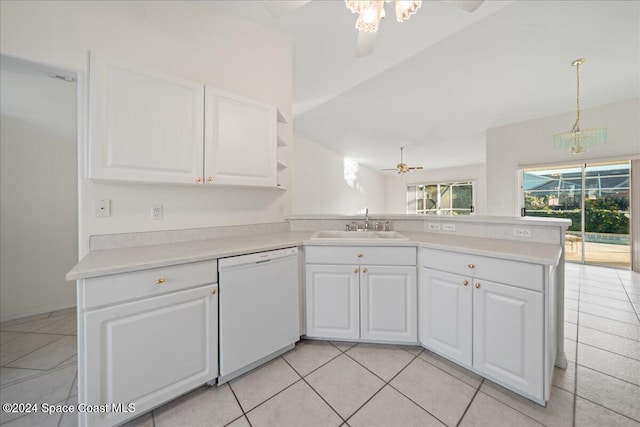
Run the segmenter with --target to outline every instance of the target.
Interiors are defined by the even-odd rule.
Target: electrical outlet
[[[455,224],[449,223],[444,223],[446,224],[442,224],[442,230],[445,231],[451,232],[455,232],[456,229]]]
[[[431,231],[437,231],[441,230],[441,225],[438,223],[428,223],[428,230]]]
[[[163,208],[162,204],[152,204],[151,207],[151,219],[154,220],[159,220],[163,218]]]
[[[95,217],[110,217],[111,215],[111,201],[108,199],[103,199],[99,200],[95,200]]]
[[[531,229],[527,228],[513,228],[513,236],[518,237],[532,238],[532,234]]]

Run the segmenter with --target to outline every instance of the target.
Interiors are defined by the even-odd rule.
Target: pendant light
[[[566,149],[575,154],[579,154],[587,151],[592,145],[605,143],[607,139],[607,128],[598,128],[582,129],[580,126],[580,81],[579,68],[585,61],[584,57],[572,61],[572,66],[576,67],[576,119],[571,131],[560,133],[554,135],[554,146],[558,149]]]

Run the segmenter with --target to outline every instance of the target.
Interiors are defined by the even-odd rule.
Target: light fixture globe
[[[395,4],[396,8],[396,17],[398,22],[402,22],[410,18],[414,14],[415,14],[422,4],[422,1],[418,0],[396,0]]]
[[[380,21],[384,18],[385,14],[384,7],[384,1],[369,1],[360,7],[359,17],[356,22],[356,27],[359,31],[370,32],[376,32],[379,26]]]

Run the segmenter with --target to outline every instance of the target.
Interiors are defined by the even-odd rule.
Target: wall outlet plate
[[[519,228],[515,227],[517,228],[513,228],[513,236],[518,237],[531,238],[532,236],[532,232],[530,228]]]
[[[442,229],[443,231],[454,232],[456,231],[456,227],[455,224],[449,223],[444,223],[446,224],[442,224]]]
[[[163,218],[163,208],[162,204],[152,204],[151,207],[151,219],[154,220],[159,220]]]
[[[428,223],[428,230],[431,231],[437,231],[441,230],[441,225],[438,223]]]

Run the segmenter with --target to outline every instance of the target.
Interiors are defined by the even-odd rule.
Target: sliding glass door
[[[572,225],[567,232],[565,238],[566,243],[565,254],[567,261],[611,266],[630,267],[631,263],[630,249],[631,245],[630,174],[630,162],[624,162],[600,164],[588,164],[540,169],[525,169],[523,173],[524,211],[527,216],[562,218],[572,219]]]

